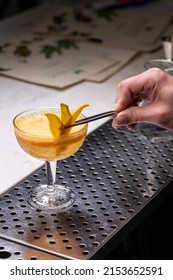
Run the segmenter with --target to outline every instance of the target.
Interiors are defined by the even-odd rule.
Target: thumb
[[[160,111],[158,105],[151,104],[151,105],[136,107],[138,106],[128,108],[120,112],[113,120],[113,126],[115,127],[122,126],[126,126],[140,122],[148,122],[158,124],[158,118]]]

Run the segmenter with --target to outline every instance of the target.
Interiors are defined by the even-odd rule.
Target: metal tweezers
[[[118,114],[117,112],[112,110],[113,111],[109,111],[95,115],[88,117],[82,119],[77,121],[73,124],[65,126],[65,128],[69,128],[75,126],[86,123],[100,119],[106,117],[113,115],[117,115]]]

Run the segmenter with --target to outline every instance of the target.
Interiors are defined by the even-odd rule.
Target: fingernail
[[[116,120],[116,124],[119,125],[126,125],[127,123],[127,118],[123,116],[119,116]]]

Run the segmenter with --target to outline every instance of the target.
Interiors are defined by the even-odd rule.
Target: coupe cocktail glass
[[[16,116],[13,121],[16,138],[20,146],[25,152],[34,157],[45,161],[46,172],[47,176],[47,184],[41,185],[41,184],[32,190],[29,195],[28,202],[34,208],[47,210],[48,209],[55,209],[59,212],[64,211],[71,207],[75,200],[75,194],[70,188],[62,185],[56,184],[56,162],[67,158],[74,154],[82,145],[86,136],[88,125],[85,124],[74,126],[68,134],[64,134],[54,137],[51,133],[48,120],[45,114],[48,113],[53,113],[60,116],[60,108],[39,108],[28,110],[21,113]],[[84,118],[84,114],[80,114],[78,119]]]

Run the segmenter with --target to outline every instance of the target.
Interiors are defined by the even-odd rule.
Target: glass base
[[[35,208],[36,209],[40,209],[45,210],[54,209],[59,212],[63,212],[70,208],[73,204],[75,200],[75,194],[70,189],[65,187],[61,185],[55,185],[53,190],[49,190],[46,185],[42,185],[30,192],[28,200],[29,205]]]

